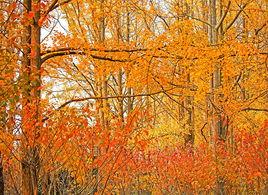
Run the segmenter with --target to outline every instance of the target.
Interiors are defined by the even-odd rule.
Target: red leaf
[[[30,11],[28,14],[28,18],[30,19],[34,18],[34,14],[35,15],[33,11]]]

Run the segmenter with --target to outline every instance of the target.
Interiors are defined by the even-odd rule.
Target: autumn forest
[[[99,194],[168,195],[191,195],[268,194],[268,0],[0,0],[0,195],[95,195]]]

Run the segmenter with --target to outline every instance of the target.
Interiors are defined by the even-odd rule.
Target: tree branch
[[[142,48],[126,49],[100,49],[94,48],[90,48],[88,49],[84,49],[83,51],[85,51],[90,52],[90,51],[94,52],[95,51],[108,53],[112,53],[123,52],[130,53],[134,52],[147,51],[152,49]],[[47,50],[42,52],[41,54],[42,56],[45,55],[53,53],[56,53],[66,51],[66,52],[71,51],[81,51],[83,50],[79,49],[80,48],[64,47],[66,48],[60,48],[52,50]],[[159,48],[157,49],[161,49],[163,48]]]
[[[52,9],[49,11],[52,11],[59,7],[68,3],[72,1],[73,0],[66,0],[64,1],[63,1],[59,3],[54,5]]]
[[[223,33],[224,35],[227,31],[228,30],[230,29],[239,16],[243,11],[248,4],[249,3],[245,3],[241,8],[240,6],[240,10],[239,10],[234,18],[229,24],[224,31]]]
[[[43,55],[41,59],[41,64],[42,64],[46,61],[54,57],[58,57],[68,55],[85,55],[87,54],[83,51],[75,50],[65,50],[67,51],[62,50],[64,51],[53,52]],[[117,62],[129,62],[132,60],[128,59],[116,59],[109,57],[102,56],[91,54],[89,55],[94,59],[104,60],[108,61]]]
[[[225,18],[226,17],[230,7],[231,3],[231,1],[229,1],[226,9],[225,12],[222,16],[219,22],[215,27],[215,28],[217,31],[222,24]]]
[[[264,23],[259,29],[255,30],[255,35],[257,36],[262,29],[268,24],[266,23]]]
[[[53,0],[51,4],[49,6],[47,10],[43,13],[42,18],[48,17],[47,16],[49,13],[50,12],[54,9],[54,7],[58,2],[58,0]]]
[[[152,49],[141,48],[133,49],[104,49],[104,50],[93,48],[81,50],[82,49],[70,48],[60,48],[58,49],[52,50],[48,50],[41,53],[41,64],[50,59],[54,57],[69,55],[85,55],[92,51],[93,52],[115,53],[124,52],[129,53],[145,51],[151,51]],[[96,59],[109,61],[116,62],[130,62],[133,61],[128,58],[129,59],[116,59],[111,57],[107,57],[93,54],[89,54],[92,58]],[[182,56],[175,56],[176,59],[178,59],[198,60],[198,58],[197,57],[189,58],[185,58]],[[154,55],[151,57],[158,58],[171,58],[173,57],[168,55],[162,56],[158,56]],[[258,53],[251,54],[253,55],[259,54],[263,55],[267,55],[268,53],[266,52],[262,52]],[[221,59],[227,56],[223,54],[222,54],[218,56],[218,59]],[[235,56],[236,56],[236,54],[232,54],[228,56],[226,57]],[[161,48],[156,49],[160,51],[163,47]]]
[[[262,108],[258,108],[246,107],[248,108],[244,108],[239,111],[255,111],[264,112],[268,112],[268,109]]]
[[[204,134],[203,129],[206,127],[207,123],[207,121],[202,127],[200,130],[201,132],[201,134],[204,138],[207,143],[208,143],[208,142]]]
[[[63,108],[72,103],[76,102],[80,102],[90,100],[105,100],[112,99],[127,98],[138,97],[142,97],[151,96],[163,93],[165,93],[174,89],[175,88],[170,88],[170,89],[158,91],[157,92],[141,94],[131,95],[119,95],[115,96],[99,97],[89,97],[73,99],[67,101],[61,105],[57,108],[55,110],[57,111]],[[50,118],[47,116],[42,119],[42,122],[44,122]]]
[[[207,25],[207,26],[212,27],[212,25],[206,21],[203,20],[199,18],[194,17],[190,15],[184,14],[184,16],[186,16],[194,20],[198,21]]]

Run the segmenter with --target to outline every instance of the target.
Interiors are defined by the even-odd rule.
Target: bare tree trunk
[[[202,17],[204,21],[208,21],[208,13],[205,11],[202,12]],[[206,10],[207,4],[207,0],[202,0],[202,10]],[[208,25],[204,23],[203,24],[203,30],[206,32],[204,33],[208,33]]]
[[[209,30],[209,40],[212,45],[215,45],[217,42],[217,30],[215,29],[216,25],[217,18],[216,5],[216,0],[210,0],[210,22],[211,26]]]
[[[222,118],[220,114],[217,109],[218,96],[215,96],[215,92],[221,85],[221,69],[219,64],[215,64],[214,71],[212,75],[211,84],[211,90],[209,99],[211,119],[210,124],[211,146],[213,148],[215,157],[217,160],[217,156],[215,148],[217,144],[217,140],[222,138],[223,137],[222,132]],[[216,0],[210,0],[210,23],[211,25],[209,31],[209,40],[211,45],[214,46],[217,44],[218,40],[218,29],[216,29],[217,21],[217,15]],[[222,178],[221,177],[217,177],[217,185],[215,191],[216,194],[221,194],[219,195],[225,194],[224,187],[224,182]]]
[[[210,87],[210,93],[208,97],[208,112],[210,120],[209,122],[210,124],[210,142],[212,147],[214,148],[215,146],[215,141],[217,129],[216,128],[217,125],[216,114],[215,106],[213,105],[215,101],[214,92],[218,83],[215,83],[216,79],[215,80],[217,73],[217,68],[216,68],[212,75]],[[217,35],[215,29],[214,29],[216,25],[216,0],[210,0],[210,23],[211,25],[209,29],[209,40],[211,45],[215,45],[217,42]],[[217,66],[216,64],[215,67]]]
[[[130,13],[128,7],[128,0],[127,2],[127,11],[126,9],[127,13],[126,20],[127,20],[126,29],[126,40],[129,45],[130,39]],[[131,97],[128,97],[127,100],[127,114],[128,114],[132,111],[133,107],[133,102]],[[127,95],[129,95],[130,96],[132,92],[131,88],[128,88],[127,91]],[[128,75],[129,74],[125,75],[128,76]]]
[[[119,98],[118,101],[118,114],[120,118],[121,126],[122,128],[124,125],[124,98]],[[123,68],[120,68],[118,72],[118,94],[119,96],[123,96],[123,78],[124,72]],[[117,12],[116,24],[117,26],[117,41],[119,45],[122,40],[121,23],[121,17],[119,12]]]

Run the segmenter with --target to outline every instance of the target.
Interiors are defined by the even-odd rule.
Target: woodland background
[[[0,0],[0,194],[153,194],[268,194],[268,62],[268,38],[268,0]]]

